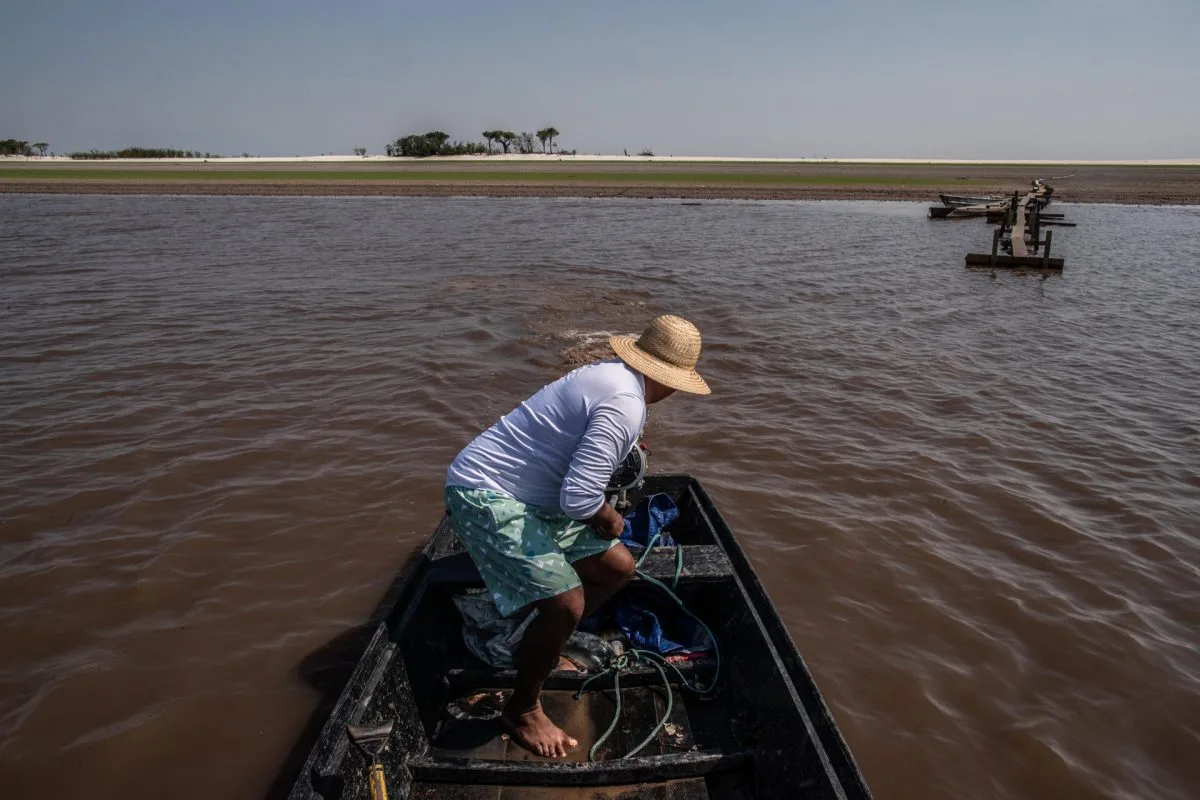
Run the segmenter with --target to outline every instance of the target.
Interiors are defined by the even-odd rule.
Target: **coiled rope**
[[[641,649],[632,649],[611,658],[605,670],[584,680],[574,697],[578,701],[592,682],[612,674],[616,700],[613,718],[608,728],[595,742],[589,750],[589,761],[596,761],[596,754],[614,731],[622,713],[621,674],[639,664],[650,664],[659,673],[667,700],[666,710],[653,729],[638,745],[617,760],[631,758],[652,742],[668,721],[673,709],[673,693],[666,668],[674,671],[682,687],[700,696],[712,693],[717,686],[721,664],[720,650],[716,638],[706,623],[688,609],[675,592],[683,567],[683,550],[681,545],[675,545],[675,570],[670,586],[641,571],[641,567],[660,535],[656,531],[635,564],[638,577],[666,593],[682,611],[700,625],[711,641],[715,662],[714,675],[705,687],[690,683],[679,668],[658,653]]]

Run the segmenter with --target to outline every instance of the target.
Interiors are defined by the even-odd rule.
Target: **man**
[[[646,407],[679,391],[707,395],[711,390],[695,370],[701,347],[700,333],[688,320],[666,314],[653,320],[638,339],[614,335],[609,342],[620,359],[582,367],[546,386],[470,443],[457,457],[448,471],[445,496],[452,529],[477,565],[500,613],[506,616],[538,609],[516,653],[517,681],[501,717],[515,741],[538,755],[561,758],[578,743],[547,718],[540,705],[541,685],[560,660],[564,645],[581,618],[591,613],[635,576],[633,555],[616,539],[624,529],[624,518],[607,502],[604,492],[611,475],[636,442],[645,423]]]

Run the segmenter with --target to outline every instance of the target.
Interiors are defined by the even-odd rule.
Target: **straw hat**
[[[709,386],[695,370],[701,347],[701,337],[697,328],[690,322],[678,316],[663,315],[653,319],[636,340],[630,336],[612,336],[609,341],[612,348],[625,363],[642,374],[666,386],[689,393],[705,395],[712,393]]]

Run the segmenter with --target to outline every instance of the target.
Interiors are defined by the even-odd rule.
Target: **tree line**
[[[70,159],[85,160],[95,160],[121,158],[173,158],[184,159],[221,158],[219,154],[194,150],[167,148],[128,147],[120,150],[97,150],[79,151],[66,154]],[[24,140],[5,139],[0,141],[0,155],[37,156],[46,156],[50,145],[44,142],[30,143]]]
[[[487,143],[456,140],[451,143],[449,134],[439,131],[403,136],[385,146],[386,155],[394,157],[416,157],[470,155],[489,155],[496,152],[497,145],[503,153],[532,154],[538,152],[538,141],[544,154],[552,154],[555,150],[555,140],[561,133],[551,126],[539,130],[535,133],[527,132],[518,133],[501,129],[483,131],[481,135]],[[184,149],[129,147],[119,150],[92,150],[67,153],[68,158],[79,160],[89,160],[151,158],[173,158],[182,159],[221,158],[219,154]],[[0,141],[0,155],[45,156],[49,147],[45,142],[30,143],[24,140],[6,139]],[[355,147],[355,155],[366,156],[366,148]]]
[[[13,139],[0,140],[0,155],[7,155],[32,156],[36,155],[45,156],[49,147],[48,143],[43,142],[39,142],[31,144],[28,141]]]
[[[386,155],[394,157],[418,157],[484,154],[488,151],[482,143],[456,141],[451,143],[449,134],[441,131],[434,131],[423,134],[415,134],[402,137],[385,146]]]
[[[413,134],[399,138],[385,146],[385,153],[391,157],[417,157],[491,154],[496,151],[494,145],[498,145],[506,155],[511,152],[530,154],[538,152],[536,142],[540,142],[542,153],[554,153],[554,140],[561,134],[555,127],[546,127],[534,133],[526,132],[518,133],[501,129],[487,130],[480,134],[487,143],[457,141],[451,142],[448,134],[441,131],[434,131],[423,134]]]
[[[207,152],[166,148],[153,148],[130,147],[115,151],[103,151],[94,149],[87,151],[72,152],[67,154],[69,158],[79,160],[95,160],[121,158],[173,158],[184,159],[207,158],[220,158],[220,155]]]

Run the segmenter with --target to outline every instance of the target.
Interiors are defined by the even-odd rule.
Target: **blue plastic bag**
[[[625,528],[619,539],[628,547],[643,549],[656,533],[663,533],[656,542],[656,546],[672,546],[676,543],[664,529],[679,517],[679,511],[671,497],[664,493],[657,493],[647,497],[625,516]]]

